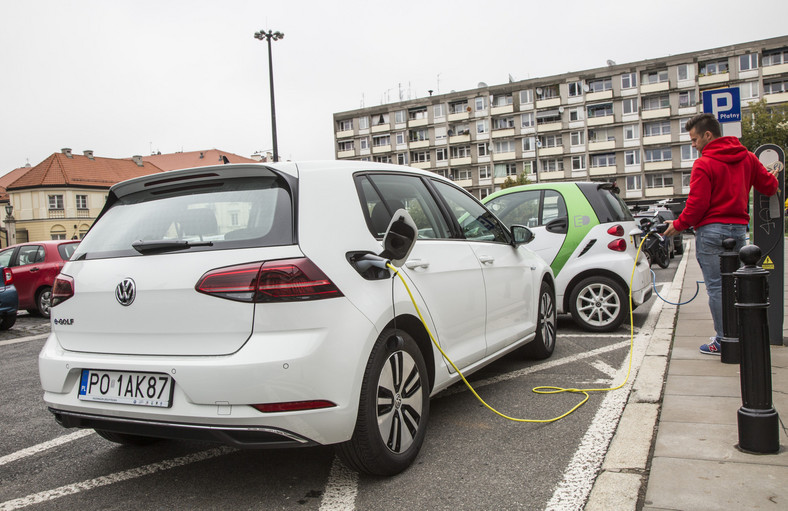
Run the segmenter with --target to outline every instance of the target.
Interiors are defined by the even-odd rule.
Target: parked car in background
[[[635,256],[641,232],[626,206],[610,183],[586,182],[563,182],[559,183],[524,185],[504,189],[485,198],[483,202],[507,225],[519,224],[527,226],[534,232],[535,240],[528,246],[550,264],[556,279],[556,301],[560,312],[570,313],[578,325],[590,331],[610,331],[618,328],[629,313],[629,290],[634,266],[634,279],[632,285],[632,303],[634,308],[646,301],[652,293],[646,259],[642,256],[635,265]]]
[[[51,292],[53,283],[67,260],[71,257],[78,245],[79,241],[55,240],[49,240],[17,244],[0,251],[0,266],[4,266],[12,271],[14,282],[19,298],[19,309],[25,309],[32,314],[38,314],[46,318],[50,317]]]
[[[17,316],[18,304],[18,298],[17,291],[13,283],[13,274],[9,268],[0,267],[0,330],[8,330],[15,324]]]
[[[45,404],[63,427],[94,428],[104,439],[123,444],[147,444],[157,438],[207,439],[240,447],[285,447],[335,443],[344,462],[356,470],[381,475],[396,474],[412,464],[424,439],[429,415],[429,397],[460,379],[430,340],[429,330],[461,370],[470,373],[514,350],[535,359],[550,357],[556,341],[553,272],[527,245],[533,234],[525,227],[508,228],[466,191],[435,172],[363,161],[225,165],[173,171],[114,184],[105,208],[55,282],[52,332],[38,357]],[[397,263],[428,326],[424,327],[405,287],[371,254],[380,254],[389,238],[408,246],[409,254],[383,255]],[[394,228],[410,217],[413,225],[407,229]]]

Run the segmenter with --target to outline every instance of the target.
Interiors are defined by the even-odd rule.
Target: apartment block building
[[[690,117],[703,111],[701,101],[704,90],[738,86],[743,109],[764,97],[768,104],[788,103],[788,36],[625,64],[611,62],[605,67],[491,86],[480,83],[480,88],[342,112],[334,114],[336,158],[394,163],[426,169],[447,176],[481,199],[499,188],[507,177],[527,173],[532,182],[593,180],[615,182],[627,203],[687,197],[692,163],[698,156],[683,125]]]

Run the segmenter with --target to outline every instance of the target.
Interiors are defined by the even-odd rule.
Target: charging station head
[[[407,259],[415,243],[418,236],[418,229],[413,219],[405,209],[398,209],[394,214],[383,239],[383,251],[379,256],[391,260],[392,266],[401,267]]]

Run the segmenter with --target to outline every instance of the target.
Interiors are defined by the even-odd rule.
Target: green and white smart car
[[[635,259],[641,231],[612,184],[591,182],[559,182],[511,187],[487,196],[483,202],[507,225],[525,225],[534,232],[535,238],[529,246],[550,265],[555,275],[556,301],[559,313],[571,313],[576,323],[587,330],[600,332],[616,330],[629,313],[630,278],[632,281],[632,307],[636,307],[650,298],[651,292],[648,263],[643,255],[635,265]]]

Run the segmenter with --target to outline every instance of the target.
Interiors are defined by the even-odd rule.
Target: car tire
[[[337,454],[348,467],[367,474],[389,476],[399,473],[409,467],[417,456],[423,442],[429,417],[429,379],[424,359],[414,339],[404,331],[388,329],[381,334],[369,358],[362,383],[357,420],[351,440],[338,445]]]
[[[103,438],[112,442],[124,445],[135,446],[145,446],[160,441],[160,438],[148,437],[122,433],[112,432],[104,430],[95,429],[96,433]]]
[[[659,267],[665,269],[669,267],[670,262],[670,258],[667,250],[664,246],[660,245],[657,248],[655,256],[655,261]]]
[[[628,297],[623,287],[611,278],[603,276],[592,276],[584,279],[574,286],[570,295],[569,307],[572,317],[578,325],[587,330],[595,332],[606,332],[615,330],[620,326],[629,310]]]
[[[7,314],[3,315],[0,321],[0,331],[4,331],[10,329],[15,323],[17,319],[17,314]]]
[[[557,312],[555,304],[555,293],[549,283],[543,281],[540,288],[537,329],[535,339],[522,348],[522,352],[526,357],[539,360],[550,358],[555,348],[556,340],[556,334]]]
[[[50,286],[45,286],[37,293],[36,298],[36,304],[39,315],[45,318],[50,318],[50,312],[52,289]]]

